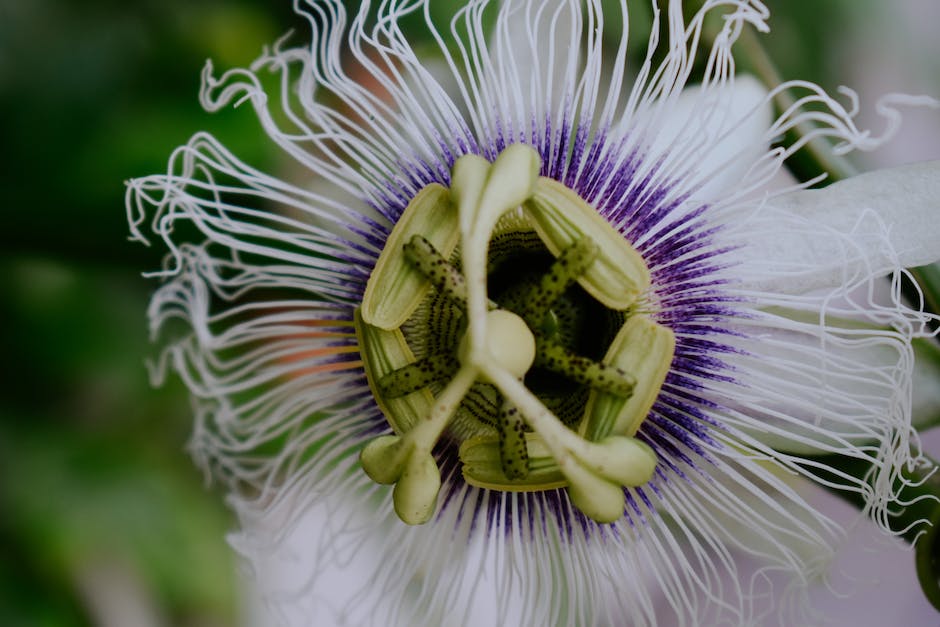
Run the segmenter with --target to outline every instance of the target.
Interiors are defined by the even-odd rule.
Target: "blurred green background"
[[[216,626],[241,624],[243,605],[235,561],[223,537],[235,524],[222,502],[193,467],[185,451],[190,422],[188,401],[178,380],[152,390],[143,362],[151,353],[144,314],[153,285],[140,272],[158,267],[160,253],[128,242],[123,206],[124,180],[165,170],[168,154],[197,130],[210,129],[248,163],[273,168],[277,154],[258,130],[249,108],[212,115],[201,112],[197,100],[200,70],[208,57],[220,68],[250,63],[267,44],[292,27],[305,38],[305,23],[293,15],[289,2],[270,0],[83,0],[0,0],[0,188],[3,198],[0,228],[0,342],[3,374],[0,401],[0,615],[1,626],[163,625]],[[862,1],[778,1],[768,3],[775,12],[773,50],[785,76],[811,78],[830,88],[852,78],[841,75],[854,62],[833,32],[852,24],[861,33],[872,18],[857,11]],[[922,70],[934,77],[935,64]]]
[[[0,135],[3,153],[0,181],[4,190],[0,234],[0,342],[3,366],[0,435],[0,626],[159,625],[212,626],[237,624],[240,607],[234,559],[223,536],[234,525],[220,495],[211,492],[186,455],[190,410],[181,385],[174,380],[160,390],[151,389],[144,363],[151,354],[144,313],[153,284],[139,275],[158,266],[161,253],[128,242],[123,207],[123,180],[164,170],[169,153],[197,130],[210,126],[240,153],[263,165],[272,155],[246,110],[211,117],[201,111],[196,98],[202,64],[210,57],[223,66],[249,63],[265,45],[294,25],[288,3],[219,1],[0,0]]]

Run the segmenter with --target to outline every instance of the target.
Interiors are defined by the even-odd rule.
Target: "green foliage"
[[[260,1],[140,2],[41,0],[22,2],[0,0],[0,122],[6,158],[0,176],[4,192],[0,238],[0,343],[4,351],[0,423],[0,625],[80,626],[98,623],[94,589],[108,571],[134,584],[153,613],[169,624],[214,625],[235,623],[237,607],[234,557],[223,537],[234,525],[219,496],[208,492],[185,452],[192,413],[178,381],[156,391],[149,383],[144,359],[151,353],[145,322],[146,303],[155,284],[139,275],[158,266],[161,254],[128,242],[123,206],[125,179],[165,170],[169,153],[195,132],[208,127],[253,164],[270,164],[274,150],[247,109],[209,116],[198,105],[199,72],[208,57],[221,69],[249,62],[291,25],[288,7],[272,10]]]

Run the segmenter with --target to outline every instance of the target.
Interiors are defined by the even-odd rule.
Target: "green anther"
[[[467,288],[463,277],[435,248],[427,239],[420,235],[415,235],[404,246],[405,257],[422,275],[426,277],[437,290],[451,300],[463,310],[467,309]]]
[[[527,472],[525,477],[511,478],[504,473],[500,443],[497,437],[489,436],[480,436],[464,441],[459,450],[459,457],[463,465],[462,470],[463,477],[468,484],[484,488],[503,491],[538,491],[564,487],[567,483],[554,458],[545,446],[540,437],[536,433],[526,432],[525,437],[527,456]]]
[[[501,466],[505,476],[511,480],[524,479],[528,474],[528,454],[525,436],[526,432],[525,421],[517,409],[510,404],[504,402],[500,413],[499,430],[499,446]]]
[[[415,357],[400,330],[387,331],[365,323],[362,319],[361,310],[357,309],[354,322],[367,379],[376,402],[396,434],[404,434],[421,421],[430,410],[434,399],[426,388],[399,398],[387,398],[377,384],[384,376],[415,361]]]
[[[407,395],[427,387],[432,384],[452,377],[459,368],[459,363],[454,354],[438,354],[430,355],[391,372],[381,377],[378,382],[378,386],[384,398],[393,399]]]
[[[636,384],[635,378],[620,368],[597,362],[574,353],[560,344],[550,340],[538,339],[535,365],[562,375],[571,380],[625,399],[632,395]]]
[[[643,259],[605,219],[575,192],[557,181],[542,176],[536,185],[531,197],[524,205],[525,212],[539,236],[551,252],[557,256],[563,250],[585,237],[591,239],[599,248],[599,255],[578,281],[587,292],[600,302],[611,309],[621,311],[628,309],[650,285],[650,274]]]
[[[405,210],[389,237],[368,281],[360,309],[363,320],[367,323],[385,330],[398,329],[415,310],[426,295],[430,286],[426,278],[405,259],[404,246],[416,233],[422,235],[443,255],[451,255],[459,240],[458,215],[447,188],[433,184],[421,189]]]
[[[593,391],[585,409],[586,418],[580,431],[589,440],[599,440],[611,434],[634,435],[655,401],[669,371],[675,348],[675,337],[671,329],[656,323],[644,315],[637,314],[629,318],[611,344],[604,361],[614,366],[628,367],[636,380],[635,393],[628,398],[598,390]]]
[[[573,503],[587,515],[598,522],[612,522],[622,515],[624,504],[623,487],[637,486],[650,481],[655,471],[657,459],[650,447],[636,439],[624,436],[612,436],[596,443],[585,441],[567,428],[539,402],[536,397],[508,372],[486,367],[485,372],[508,401],[517,406],[536,435],[540,436],[547,450],[555,460],[561,473],[569,481],[569,493]]]

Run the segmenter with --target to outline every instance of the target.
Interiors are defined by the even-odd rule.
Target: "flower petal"
[[[654,158],[663,154],[667,166],[689,163],[690,152],[695,154],[696,171],[690,174],[701,186],[695,197],[704,201],[715,199],[739,183],[751,167],[767,149],[765,137],[773,122],[773,110],[767,91],[756,78],[742,74],[729,83],[711,87],[693,86],[685,89],[671,100],[664,103],[662,112],[657,112],[653,121],[656,134],[650,150]],[[638,123],[641,128],[646,122],[643,115]]]
[[[880,334],[870,329],[830,326],[768,314],[735,343],[739,352],[726,357],[746,387],[728,390],[735,400],[727,405],[741,415],[730,420],[762,443],[776,450],[799,454],[856,453],[862,457],[862,448],[876,449],[892,441],[892,434],[905,428],[905,417],[910,411],[910,374],[913,364],[913,354],[904,338],[886,331]]]
[[[746,244],[739,250],[744,289],[794,294],[851,283],[854,279],[886,273],[899,268],[923,265],[940,259],[940,220],[935,219],[940,208],[940,160],[863,174],[819,190],[798,191],[767,201],[736,227]]]

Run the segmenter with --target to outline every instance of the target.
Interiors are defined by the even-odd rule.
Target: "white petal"
[[[526,125],[532,112],[542,109],[551,112],[561,111],[565,97],[570,97],[579,68],[580,16],[573,5],[561,5],[550,11],[544,4],[531,2],[523,4],[502,4],[500,17],[490,37],[489,49],[492,55],[492,72],[499,85],[497,89],[504,101],[495,104],[502,110],[518,108],[510,118]],[[520,130],[528,131],[527,125]]]
[[[764,323],[748,331],[748,337],[737,341],[736,346],[741,352],[726,357],[745,386],[727,393],[736,400],[729,405],[742,416],[730,419],[762,443],[776,450],[802,454],[842,453],[866,445],[876,448],[879,441],[890,442],[892,432],[905,429],[905,418],[910,412],[910,373],[913,355],[904,340],[888,333],[880,337],[853,329],[839,329],[769,317]]]
[[[923,265],[940,259],[940,221],[936,218],[940,207],[940,160],[864,174],[832,185],[823,189],[798,191],[768,201],[734,227],[745,244],[739,252],[742,263],[740,276],[746,288],[781,293],[800,294],[816,289],[838,286],[865,277],[888,273],[899,268]]]
[[[652,122],[656,125],[656,135],[651,148],[651,155],[667,155],[665,163],[690,164],[690,158],[694,157],[695,170],[691,173],[692,181],[703,184],[695,197],[704,201],[712,200],[726,193],[741,181],[751,167],[767,149],[766,134],[773,122],[773,111],[765,89],[754,77],[742,75],[727,85],[707,88],[696,86],[686,88],[672,102],[664,103],[661,120]]]

